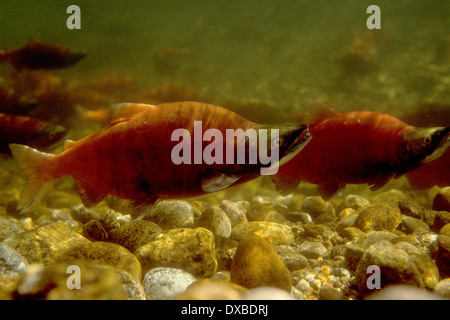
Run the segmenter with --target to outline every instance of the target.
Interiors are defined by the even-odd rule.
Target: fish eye
[[[422,141],[424,145],[428,145],[430,144],[432,140],[430,136],[425,136],[427,137],[424,137]]]
[[[273,148],[277,148],[281,146],[283,144],[284,140],[282,137],[277,137],[272,139],[272,146]]]

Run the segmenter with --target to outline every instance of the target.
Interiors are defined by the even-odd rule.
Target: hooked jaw
[[[414,128],[405,134],[404,139],[404,144],[401,145],[399,151],[399,158],[409,164],[410,168],[404,172],[417,168],[441,157],[450,146],[450,127],[435,127],[433,128]]]
[[[295,130],[290,129],[287,133],[283,134],[281,131],[280,136],[284,138],[286,143],[286,150],[280,150],[280,158],[279,165],[282,165],[286,163],[296,156],[309,142],[312,136],[307,125],[302,125]],[[289,139],[287,142],[286,140]]]

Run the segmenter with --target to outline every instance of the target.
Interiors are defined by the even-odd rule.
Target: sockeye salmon
[[[278,172],[272,179],[278,191],[285,194],[292,192],[303,181],[318,185],[318,193],[327,200],[342,190],[346,184],[368,184],[374,191],[384,186],[387,182],[423,165],[441,156],[450,145],[450,127],[422,128],[411,126],[389,115],[369,111],[340,113],[329,107],[319,104],[315,106],[320,110],[319,114],[312,122],[307,121],[310,131],[314,138],[295,158],[280,168]]]
[[[64,45],[57,45],[41,42],[32,38],[28,44],[22,47],[9,50],[0,50],[0,62],[9,61],[16,70],[29,69],[56,69],[68,67],[75,64],[86,56],[86,53],[75,51]]]
[[[67,131],[63,126],[56,124],[25,116],[13,115],[0,113],[0,153],[6,154],[10,154],[9,144],[13,143],[22,144],[27,144],[35,148],[41,148],[46,149],[52,147],[66,135]]]
[[[209,163],[197,159],[199,155],[194,152],[198,146],[199,139],[187,139],[186,135],[195,135],[198,128],[194,122],[201,123],[201,133],[211,132],[226,135],[227,130],[235,129],[263,131],[275,127],[251,122],[226,109],[216,106],[194,102],[181,102],[157,105],[133,104],[118,104],[111,106],[111,124],[104,128],[76,142],[66,141],[66,150],[57,155],[43,153],[23,145],[11,144],[10,148],[18,164],[28,177],[28,181],[18,205],[24,211],[29,210],[59,178],[68,175],[73,177],[78,187],[81,199],[85,206],[92,207],[98,203],[108,194],[125,199],[129,199],[136,215],[143,215],[157,199],[191,197],[224,189],[230,186],[248,181],[260,175],[260,169],[265,166],[260,161],[251,165],[249,161],[242,164],[234,161],[220,161]],[[279,127],[279,140],[274,144],[269,136],[266,141],[259,139],[258,144],[266,144],[271,152],[279,151],[279,166],[291,159],[311,138],[306,125]],[[240,142],[249,145],[257,143],[247,137],[242,136],[240,141],[233,139],[231,144],[235,150]],[[205,149],[212,145],[225,147],[228,141],[203,137],[203,141],[213,141]],[[250,159],[252,156],[246,147],[246,158]],[[174,132],[182,134],[174,138]],[[174,160],[174,153],[179,157]]]

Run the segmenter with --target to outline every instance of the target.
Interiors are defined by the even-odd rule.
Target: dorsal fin
[[[150,108],[154,108],[154,105],[145,104],[131,103],[119,103],[111,105],[109,108],[110,110],[110,118],[111,116],[110,124],[129,120],[138,114]]]
[[[64,150],[67,150],[73,147],[76,142],[72,140],[65,140],[64,145]]]
[[[328,118],[330,118],[339,115],[340,113],[333,108],[326,104],[318,101],[313,101],[308,104],[308,111],[305,120],[307,124],[309,124],[322,121]]]

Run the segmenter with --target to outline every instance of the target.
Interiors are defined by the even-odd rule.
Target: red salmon
[[[302,180],[317,185],[320,195],[327,199],[342,191],[346,184],[367,184],[371,186],[371,190],[376,190],[382,187],[390,180],[419,167],[439,157],[448,147],[450,143],[450,127],[444,128],[419,128],[411,126],[394,117],[384,114],[369,111],[341,113],[322,105],[315,106],[322,110],[322,115],[308,124],[313,138],[303,151],[279,170],[272,178],[278,190],[285,194],[293,191]],[[327,108],[327,112],[323,112]]]
[[[0,153],[10,154],[9,144],[14,143],[23,144],[27,144],[35,148],[41,148],[46,149],[52,146],[63,138],[67,132],[63,126],[47,122],[30,117],[0,113]]]
[[[259,162],[255,164],[246,163],[242,164],[225,162],[208,164],[204,162],[200,164],[174,163],[173,151],[182,142],[172,141],[174,130],[182,129],[187,134],[195,134],[194,121],[201,121],[203,133],[210,129],[215,129],[225,135],[227,129],[254,129],[259,131],[272,127],[251,122],[226,109],[216,106],[194,102],[165,103],[157,106],[140,104],[116,104],[111,107],[111,124],[104,128],[76,142],[67,142],[67,150],[57,155],[46,154],[22,145],[10,145],[11,150],[19,165],[29,178],[18,207],[25,211],[38,202],[45,192],[61,177],[69,175],[76,181],[82,201],[86,207],[93,207],[108,194],[125,199],[129,199],[137,214],[143,214],[158,198],[175,198],[190,197],[220,190],[236,184],[248,181],[259,176],[263,164]],[[279,126],[279,145],[274,146],[269,139],[265,143],[270,144],[271,151],[279,150],[280,165],[296,155],[311,137],[306,126]],[[197,154],[188,155],[183,153],[182,157],[186,159],[197,158]],[[218,144],[223,147],[227,141],[213,141]],[[188,146],[196,146],[195,136]],[[231,143],[236,147],[238,142],[233,140]]]
[[[55,69],[64,68],[75,64],[86,56],[86,54],[72,50],[67,46],[63,46],[40,42],[39,40],[31,39],[27,45],[22,47],[5,51],[6,50],[0,50],[0,62],[5,61],[9,61],[16,70],[29,69]]]

